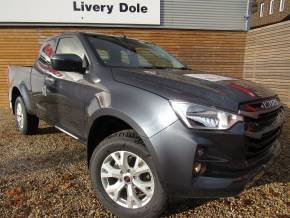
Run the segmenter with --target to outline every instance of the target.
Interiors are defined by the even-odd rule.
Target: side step
[[[55,126],[55,128],[70,136],[77,140],[79,140],[79,138],[68,132],[61,128],[57,126]]]

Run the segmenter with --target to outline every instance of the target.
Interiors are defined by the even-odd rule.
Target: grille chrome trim
[[[255,118],[253,119],[258,119],[260,115],[272,112],[282,107],[281,106],[280,104],[279,106],[269,109],[261,111],[251,112],[249,112],[241,110],[238,111],[238,114],[241,115],[248,117]]]
[[[285,118],[285,114],[283,110],[279,111],[281,112],[277,112],[277,115],[275,119],[271,124],[271,125],[266,126],[261,130],[256,132],[250,131],[245,130],[245,135],[251,138],[257,139],[261,139],[263,136],[264,135],[280,127],[284,122]],[[256,121],[251,121],[254,122]]]
[[[241,109],[245,107],[241,106],[239,113],[240,115],[244,115],[245,123],[245,130],[244,134],[245,138],[245,152],[247,160],[253,160],[258,157],[269,151],[278,140],[280,135],[283,124],[285,121],[285,112],[283,106],[280,104],[269,109],[262,109],[259,107],[261,100],[250,104],[257,106],[252,108],[258,110],[248,111]]]

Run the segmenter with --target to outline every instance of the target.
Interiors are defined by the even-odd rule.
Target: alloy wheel
[[[130,208],[134,209],[142,207],[149,203],[153,196],[154,190],[154,177],[151,170],[149,166],[142,158],[135,154],[131,152],[125,151],[117,151],[108,155],[103,162],[101,168],[101,179],[103,187],[112,200],[123,207]]]
[[[24,123],[24,118],[22,106],[20,102],[18,102],[16,108],[16,117],[17,123],[20,129],[23,129]]]

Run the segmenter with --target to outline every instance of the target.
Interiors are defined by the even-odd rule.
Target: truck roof
[[[62,36],[66,36],[81,35],[86,35],[103,36],[115,38],[126,38],[138,41],[142,41],[144,42],[146,41],[134,38],[127,37],[126,35],[117,35],[107,34],[91,32],[65,32],[61,33],[55,36],[49,38],[46,40],[51,40]]]

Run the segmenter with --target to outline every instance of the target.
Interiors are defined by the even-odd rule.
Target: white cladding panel
[[[37,25],[42,24],[52,26],[76,25],[87,26],[131,27],[154,28],[198,29],[205,30],[232,30],[236,31],[248,29],[248,21],[250,0],[154,0],[2,0],[0,10],[0,25]],[[128,9],[124,12],[120,12],[120,2],[132,6],[130,12],[130,7],[123,6],[123,9]],[[102,10],[102,5],[106,6]]]
[[[160,1],[152,0],[128,0],[124,1],[120,0],[2,0],[0,10],[0,22],[13,23],[42,23],[51,24],[55,23],[76,24],[133,24],[160,25]]]

